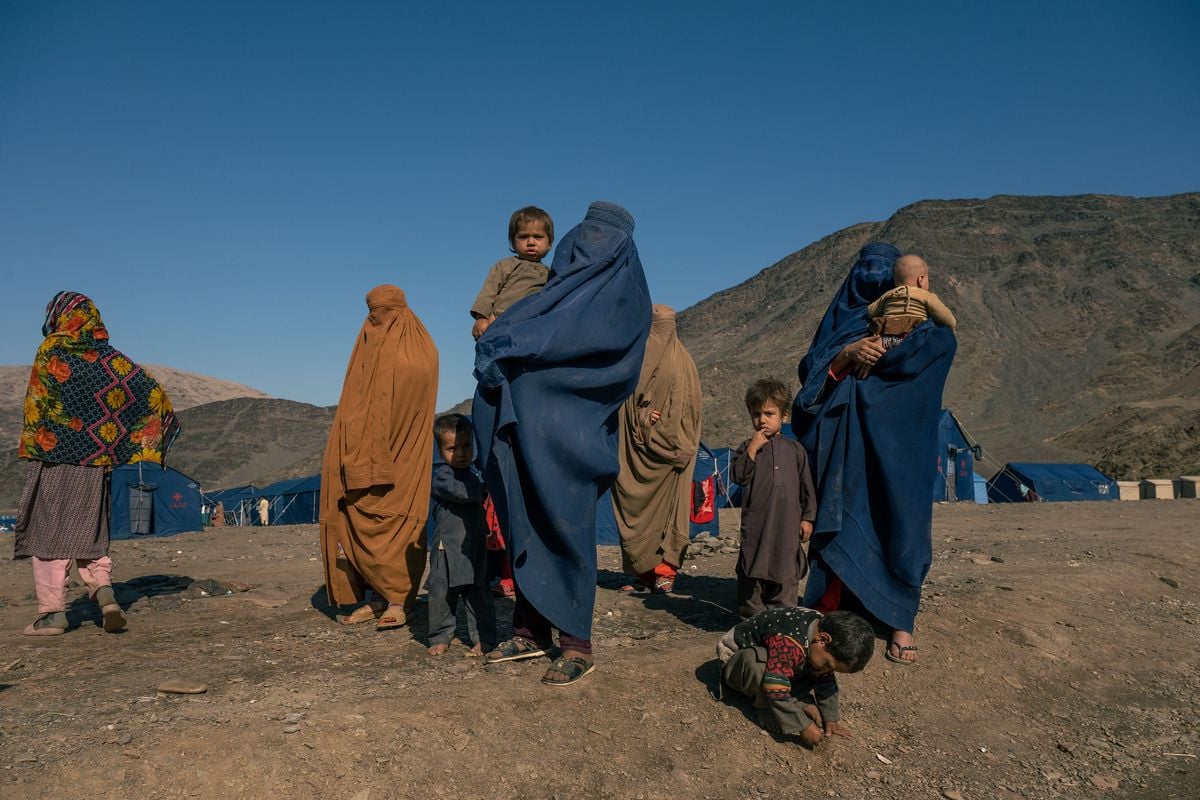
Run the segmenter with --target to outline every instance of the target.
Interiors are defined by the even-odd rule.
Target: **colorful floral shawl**
[[[144,461],[160,462],[181,429],[164,389],[146,371],[108,343],[108,333],[92,300],[75,292],[61,292],[48,304],[42,331],[45,337],[36,354],[24,405],[24,421],[19,447],[19,457],[55,463],[101,466],[113,466]]]

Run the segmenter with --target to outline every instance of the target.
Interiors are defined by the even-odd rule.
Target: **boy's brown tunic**
[[[801,521],[814,521],[816,514],[816,496],[804,449],[796,440],[777,434],[760,449],[754,461],[746,453],[749,440],[743,442],[736,452],[731,465],[731,480],[744,487],[742,504],[741,543],[738,568],[747,577],[783,584],[797,581]]]
[[[549,270],[546,265],[540,262],[530,262],[513,256],[501,260],[492,266],[484,283],[470,311],[472,317],[479,319],[487,319],[498,316],[519,300],[540,290],[547,283]]]

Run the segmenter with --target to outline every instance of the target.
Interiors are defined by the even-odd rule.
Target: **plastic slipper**
[[[54,636],[66,634],[66,625],[57,625],[52,623],[47,620],[48,615],[43,615],[27,626],[22,632],[23,635],[34,636]]]
[[[561,656],[553,662],[541,680],[543,684],[553,686],[567,686],[575,683],[595,670],[595,662],[590,663],[582,658],[568,658]],[[548,677],[553,671],[566,676],[562,679]]]
[[[337,621],[344,625],[354,625],[378,620],[383,614],[385,609],[375,608],[369,604],[365,604],[349,614],[337,616]]]
[[[406,614],[402,611],[389,608],[387,611],[382,612],[378,619],[376,626],[376,631],[384,631],[402,627],[407,624],[407,619]]]
[[[916,659],[908,660],[902,657],[904,652],[908,651],[915,652],[920,651],[917,645],[904,646],[900,645],[894,641],[888,643],[888,647],[885,651],[885,658],[891,662],[906,665],[911,665],[916,663]],[[894,646],[898,651],[898,655],[893,655],[892,650]]]
[[[534,641],[520,637],[515,637],[500,644],[494,649],[486,654],[485,659],[486,663],[491,664],[523,660],[547,655],[548,649],[540,646]]]
[[[103,606],[102,610],[103,620],[103,631],[113,633],[125,630],[127,622],[122,612],[121,608],[118,604],[115,603]]]

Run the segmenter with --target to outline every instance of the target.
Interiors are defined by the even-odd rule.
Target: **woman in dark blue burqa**
[[[865,613],[891,632],[887,658],[906,664],[916,660],[916,647],[912,638],[922,585],[931,563],[932,489],[936,471],[936,429],[945,382],[957,347],[954,332],[927,319],[894,348],[885,351],[877,337],[870,337],[865,307],[893,286],[893,264],[902,254],[890,244],[879,242],[866,245],[828,309],[798,370],[801,387],[793,406],[793,429],[809,454],[818,496],[818,512],[810,547],[811,570],[803,604],[826,612],[841,607]]]
[[[479,383],[472,407],[479,461],[513,560],[516,590],[512,638],[486,656],[491,663],[543,656],[552,647],[551,628],[558,628],[561,653],[542,680],[555,685],[571,684],[594,669],[590,640],[596,581],[595,505],[617,474],[617,410],[636,387],[651,320],[651,302],[633,236],[632,216],[617,204],[598,202],[591,204],[583,221],[564,236],[557,247],[548,282],[541,291],[520,301],[498,318],[477,341],[475,375]]]

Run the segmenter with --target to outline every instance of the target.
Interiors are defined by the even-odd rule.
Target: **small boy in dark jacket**
[[[456,627],[459,601],[465,604],[471,655],[480,656],[496,642],[496,624],[494,607],[486,585],[486,528],[483,509],[484,487],[482,480],[471,468],[474,455],[471,425],[465,415],[447,414],[436,419],[434,432],[438,450],[444,462],[435,466],[431,487],[433,531],[430,546],[430,571],[426,582],[429,604],[429,654],[441,655],[447,651]]]
[[[734,627],[717,643],[717,656],[721,664],[721,685],[753,698],[760,724],[770,732],[799,736],[804,743],[813,746],[829,735],[849,735],[848,729],[841,725],[836,672],[851,673],[862,671],[874,652],[874,634],[868,622],[851,612],[839,610],[825,615],[803,607],[768,609]]]

